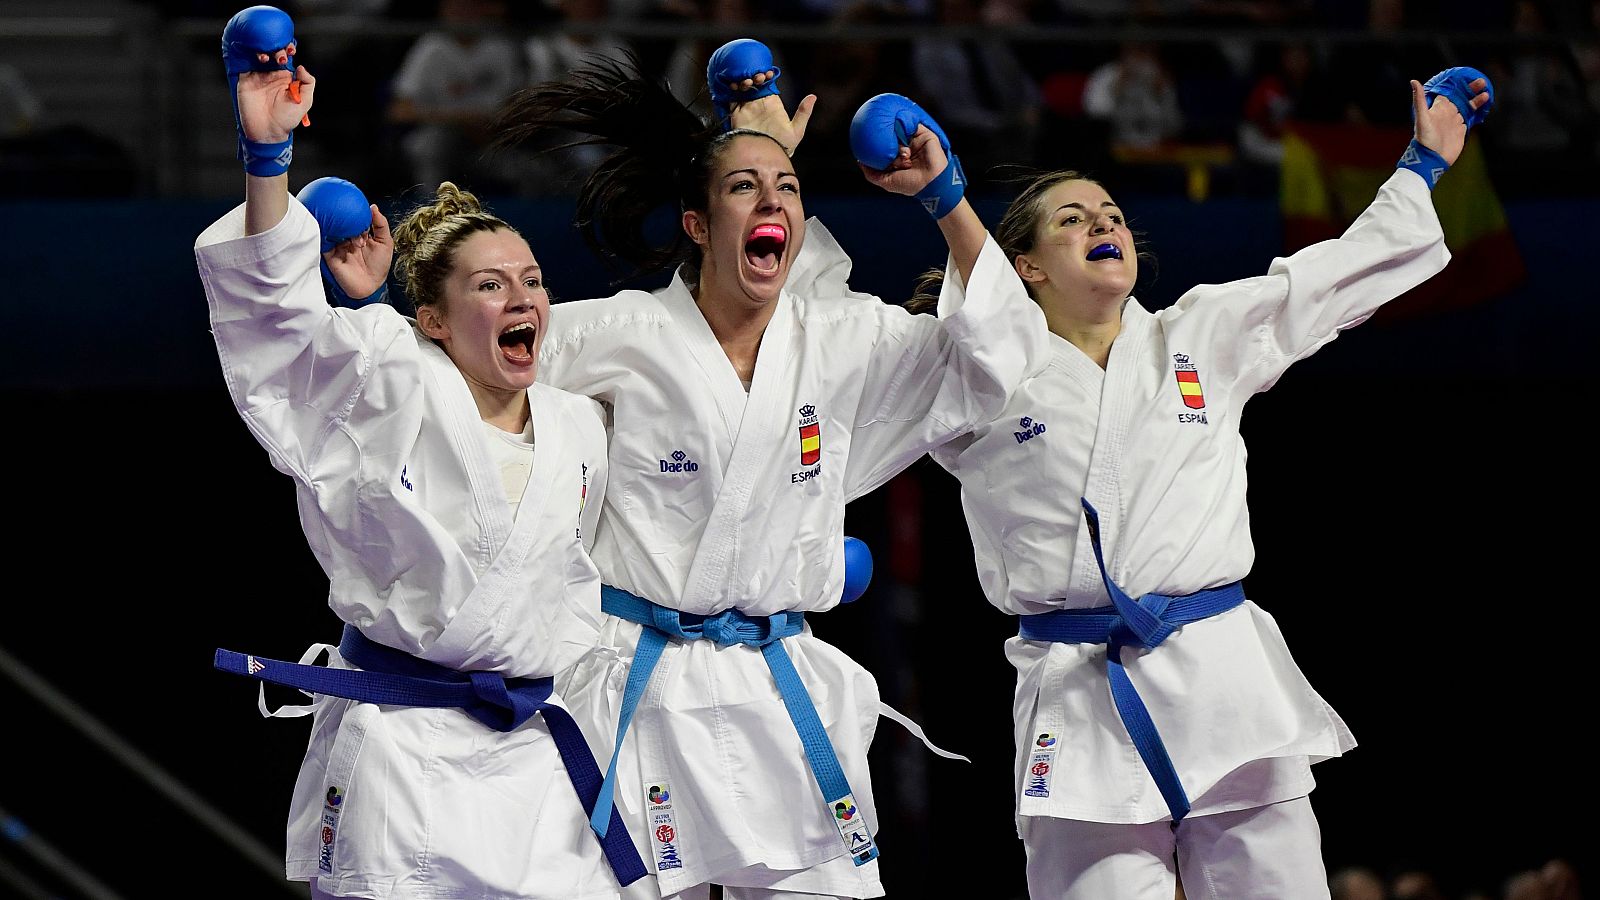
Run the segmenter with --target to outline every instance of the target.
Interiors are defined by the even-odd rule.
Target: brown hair
[[[624,61],[596,59],[575,68],[565,81],[545,82],[520,90],[505,104],[495,123],[497,148],[507,148],[527,144],[537,149],[591,145],[615,148],[584,182],[576,201],[575,222],[588,244],[604,258],[621,263],[628,277],[672,270],[683,262],[698,267],[702,251],[681,228],[675,228],[664,241],[645,226],[650,215],[660,207],[704,211],[709,205],[711,174],[720,156],[740,137],[753,136],[770,140],[788,152],[780,141],[763,132],[740,128],[722,133],[719,123],[708,123],[677,99],[662,79],[641,75],[639,61],[630,54]]]
[[[484,210],[476,196],[448,181],[440,183],[434,202],[414,208],[393,231],[395,246],[394,273],[405,283],[407,295],[415,307],[438,303],[442,296],[442,286],[454,263],[454,251],[467,237],[475,233],[504,229],[516,232],[508,223]]]
[[[1014,264],[1016,257],[1034,250],[1039,222],[1046,212],[1043,208],[1043,196],[1055,186],[1064,182],[1079,180],[1096,184],[1100,183],[1074,170],[1054,170],[1034,176],[1008,207],[994,231],[994,238],[1004,254],[1008,264]],[[912,298],[904,306],[913,313],[934,312],[941,286],[945,276],[944,269],[932,268],[917,279]]]

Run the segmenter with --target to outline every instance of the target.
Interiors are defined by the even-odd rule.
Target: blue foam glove
[[[915,196],[936,220],[954,210],[964,195],[965,179],[959,160],[951,150],[949,139],[934,119],[916,103],[899,94],[884,93],[869,99],[857,111],[850,125],[850,143],[853,155],[861,164],[878,171],[886,170],[895,160],[901,146],[908,146],[919,125],[928,127],[936,136],[948,159],[947,167]]]
[[[1431,109],[1435,97],[1443,96],[1449,99],[1460,114],[1468,131],[1483,121],[1494,104],[1494,89],[1491,81],[1481,71],[1468,67],[1452,67],[1437,74],[1424,85],[1425,101]],[[1410,170],[1422,177],[1432,191],[1439,179],[1450,166],[1441,155],[1413,139],[1397,163],[1397,168]],[[1481,78],[1486,83],[1483,91],[1489,94],[1489,102],[1479,109],[1472,108],[1471,101],[1479,93],[1470,88],[1471,83]]]
[[[729,121],[731,104],[748,102],[762,97],[780,94],[775,82],[782,70],[774,65],[771,51],[761,42],[751,39],[736,39],[725,44],[712,54],[708,62],[706,73],[709,91],[719,124],[727,131],[731,126]],[[729,87],[729,82],[739,82],[769,71],[775,73],[767,81],[748,90],[735,90]]]
[[[238,156],[248,174],[269,177],[285,173],[292,160],[293,134],[284,142],[267,143],[248,140],[244,134],[238,108],[237,85],[239,75],[248,72],[268,72],[280,69],[294,70],[295,43],[292,19],[283,11],[271,6],[254,6],[236,13],[226,25],[222,35],[222,53],[234,108],[239,147]],[[284,51],[284,61],[278,61],[278,51]],[[267,54],[266,62],[260,59],[261,54]]]
[[[873,558],[869,547],[858,539],[846,536],[844,540],[845,570],[844,587],[841,599],[842,604],[851,603],[860,597],[869,585],[873,572]]]
[[[310,182],[296,196],[310,211],[317,220],[322,238],[322,252],[326,253],[334,247],[369,230],[372,222],[370,204],[359,188],[348,180],[335,177],[323,177]]]
[[[1485,74],[1474,68],[1459,66],[1441,71],[1424,84],[1425,100],[1431,109],[1433,98],[1442,95],[1452,101],[1469,131],[1484,120],[1495,103],[1495,95],[1492,83]],[[1470,102],[1479,92],[1472,91],[1469,85],[1480,77],[1485,83],[1484,92],[1488,93],[1489,101],[1480,109],[1473,109]]]
[[[321,234],[321,252],[325,254],[339,244],[365,233],[371,228],[371,210],[368,200],[357,186],[343,178],[323,177],[309,183],[296,195],[317,220]],[[352,298],[341,288],[324,258],[321,263],[321,271],[332,305],[353,308],[387,301],[387,284],[382,284],[370,297]]]

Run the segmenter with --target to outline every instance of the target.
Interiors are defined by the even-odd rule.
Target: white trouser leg
[[[1027,855],[1027,878],[1030,900],[1172,900],[1176,891],[1175,838],[1169,822],[1135,825],[1111,824],[1031,816],[1023,818],[1021,830]]]
[[[1307,796],[1255,808],[1184,819],[1177,831],[1178,864],[1188,900],[1327,900],[1330,896],[1320,845],[1320,830]]]

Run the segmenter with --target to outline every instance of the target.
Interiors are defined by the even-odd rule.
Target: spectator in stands
[[[1550,900],[1581,900],[1582,893],[1577,872],[1574,866],[1565,859],[1557,858],[1549,861],[1541,868],[1541,875],[1550,893]]]
[[[1589,90],[1583,85],[1577,65],[1560,44],[1520,43],[1510,45],[1507,54],[1488,69],[1504,99],[1508,125],[1495,134],[1496,145],[1525,159],[1536,158],[1541,168],[1551,165],[1573,166],[1590,153],[1595,129],[1595,110],[1589,103]],[[1516,3],[1512,33],[1531,37],[1550,35],[1542,9],[1529,0]]]
[[[1426,871],[1413,869],[1400,872],[1391,882],[1390,895],[1394,900],[1446,900],[1433,875]]]
[[[1367,28],[1371,41],[1339,46],[1330,56],[1327,69],[1338,74],[1344,102],[1344,120],[1351,123],[1410,128],[1410,113],[1391,101],[1396,92],[1404,92],[1413,71],[1433,71],[1447,65],[1433,41],[1417,42],[1403,37],[1408,25],[1404,0],[1369,0],[1367,7]]]
[[[1182,127],[1183,122],[1173,81],[1154,45],[1135,42],[1124,43],[1118,57],[1092,73],[1085,87],[1084,110],[1090,116],[1109,121],[1113,145],[1130,148],[1149,148],[1176,137]]]
[[[1330,892],[1332,900],[1386,900],[1386,894],[1382,880],[1372,870],[1362,867],[1347,867],[1334,873],[1329,882]]]
[[[807,128],[807,138],[815,146],[846,146],[851,119],[862,103],[881,92],[918,95],[908,49],[905,43],[850,36],[851,30],[859,26],[900,24],[905,20],[899,11],[872,3],[857,3],[832,22],[841,32],[838,41],[796,46],[795,60],[804,78],[800,83],[823,99],[817,104]],[[862,177],[854,160],[845,154],[830,154],[806,159],[806,183],[813,190],[854,189]],[[979,177],[969,166],[968,171]]]
[[[1513,875],[1506,882],[1502,894],[1504,900],[1555,900],[1555,896],[1539,870],[1527,870]]]
[[[978,0],[936,0],[937,20],[944,30],[940,35],[913,42],[911,59],[918,92],[964,154],[965,164],[977,173],[999,163],[1031,164],[1042,104],[1041,92],[1005,40],[983,36],[983,15]],[[998,6],[996,12],[1009,14],[1014,11]]]
[[[1238,132],[1239,149],[1243,158],[1258,164],[1276,166],[1281,163],[1283,151],[1282,143],[1285,126],[1292,120],[1324,121],[1339,118],[1342,112],[1326,77],[1317,66],[1310,45],[1296,40],[1279,46],[1262,48],[1270,53],[1269,60],[1247,94]]]
[[[38,123],[42,113],[42,105],[21,74],[15,67],[4,63],[0,63],[0,139],[14,138],[30,133]]]
[[[479,157],[487,141],[487,128],[501,102],[517,88],[522,77],[516,44],[495,29],[504,27],[507,9],[504,0],[439,0],[439,28],[425,34],[412,46],[395,78],[388,117],[391,122],[412,127],[400,144],[412,168],[412,177],[428,193],[447,177],[479,185],[497,177]]]
[[[625,62],[633,52],[628,42],[613,33],[585,34],[559,32],[532,35],[524,44],[527,60],[528,84],[565,79],[577,66],[598,62]],[[582,145],[549,152],[532,154],[518,153],[516,167],[521,192],[527,194],[574,193],[592,171],[608,154],[607,148],[594,145]],[[555,0],[557,9],[566,23],[601,24],[610,20],[610,0]]]

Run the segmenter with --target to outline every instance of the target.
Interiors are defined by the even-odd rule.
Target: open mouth
[[[751,232],[744,246],[744,250],[747,260],[752,268],[761,273],[772,273],[777,271],[782,257],[787,238],[786,229],[781,225],[768,223],[756,226]]]
[[[532,362],[537,334],[537,327],[531,322],[522,322],[509,327],[499,335],[498,342],[506,359],[514,365],[527,365]]]
[[[1108,259],[1115,259],[1119,260],[1123,259],[1122,251],[1115,245],[1111,243],[1103,243],[1093,248],[1087,255],[1086,258],[1090,262]]]

